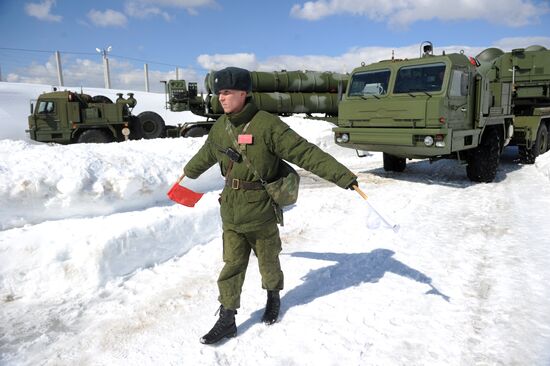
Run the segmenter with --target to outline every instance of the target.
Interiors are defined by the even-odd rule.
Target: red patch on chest
[[[253,135],[249,134],[241,134],[239,135],[238,136],[238,144],[252,144],[253,142]]]

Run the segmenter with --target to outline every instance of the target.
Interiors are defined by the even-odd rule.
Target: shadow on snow
[[[304,282],[286,293],[281,299],[280,320],[291,307],[308,304],[316,299],[348,288],[366,283],[376,283],[388,272],[428,285],[430,288],[425,294],[437,295],[449,303],[450,298],[442,293],[433,286],[431,278],[393,258],[394,252],[390,250],[380,248],[367,253],[330,253],[298,252],[290,253],[290,256],[311,259],[337,262],[328,266],[311,271],[302,278]],[[250,318],[239,326],[239,331],[244,332],[259,321],[264,310],[263,308],[252,313]]]

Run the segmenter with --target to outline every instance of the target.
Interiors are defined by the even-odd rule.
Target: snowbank
[[[550,180],[550,151],[546,153],[537,157],[535,164],[538,170]]]
[[[207,193],[193,209],[173,204],[164,196],[184,165],[205,139],[159,139],[119,143],[59,146],[29,142],[12,119],[25,123],[28,96],[36,94],[35,86],[0,84],[0,118],[5,127],[0,133],[0,340],[0,364],[13,365],[223,365],[524,365],[545,366],[550,364],[550,314],[547,310],[550,296],[550,262],[548,212],[550,205],[550,154],[538,157],[536,165],[518,165],[516,156],[505,153],[495,183],[473,185],[454,161],[411,161],[402,174],[383,172],[380,153],[359,160],[352,151],[334,145],[330,124],[296,116],[283,119],[299,133],[331,153],[359,175],[359,182],[374,207],[402,227],[398,234],[386,228],[355,192],[343,190],[302,170],[300,200],[285,212],[286,225],[280,228],[283,245],[281,260],[285,275],[280,322],[268,328],[259,322],[266,301],[255,257],[251,256],[237,320],[239,336],[214,347],[206,347],[197,341],[214,323],[217,293],[216,279],[222,264],[223,245],[216,192]],[[147,107],[158,103],[155,95],[138,97],[138,102]],[[98,90],[97,94],[108,95],[111,91]]]

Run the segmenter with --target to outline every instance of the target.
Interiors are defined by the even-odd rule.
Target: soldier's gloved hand
[[[358,188],[358,184],[357,180],[355,180],[347,186],[346,189],[354,190],[354,188],[352,187],[357,186]]]

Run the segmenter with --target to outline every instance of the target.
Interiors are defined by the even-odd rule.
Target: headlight
[[[424,140],[424,144],[427,146],[432,146],[434,142],[434,140],[432,136],[425,136]]]
[[[349,134],[345,133],[335,139],[339,143],[345,143],[349,142]]]

